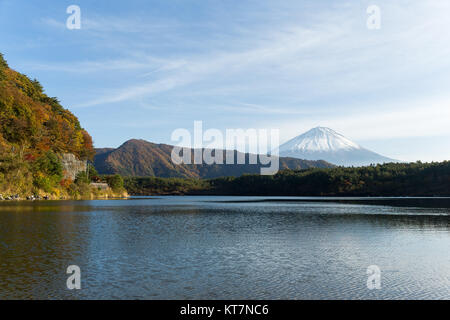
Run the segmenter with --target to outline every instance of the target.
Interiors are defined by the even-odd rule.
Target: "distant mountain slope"
[[[98,149],[94,161],[94,165],[100,174],[114,174],[118,173],[127,176],[145,176],[168,177],[203,178],[212,178],[226,176],[240,176],[243,174],[258,174],[261,168],[260,164],[252,165],[248,164],[248,154],[246,154],[246,164],[224,165],[208,165],[204,164],[198,165],[188,165],[184,164],[178,165],[173,164],[171,158],[171,153],[174,146],[163,144],[157,144],[142,140],[133,139],[126,142],[117,149],[110,149],[108,148]],[[280,169],[304,169],[317,167],[320,168],[328,168],[334,166],[324,161],[310,161],[291,158],[280,158]],[[235,152],[235,159],[238,153]]]
[[[310,160],[323,160],[337,165],[348,166],[363,166],[373,164],[379,164],[393,162],[398,162],[398,161],[378,154],[362,147],[331,129],[323,127],[318,127],[312,129],[307,132],[292,139],[279,147],[279,152],[280,156],[291,157]]]

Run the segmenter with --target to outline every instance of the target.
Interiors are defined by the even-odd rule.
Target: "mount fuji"
[[[364,166],[372,164],[395,162],[399,161],[386,157],[371,151],[364,148],[340,134],[329,128],[323,127],[316,127],[303,134],[296,137],[283,144],[279,148],[279,155],[283,157],[291,157],[309,160],[323,160],[337,165],[346,166]]]

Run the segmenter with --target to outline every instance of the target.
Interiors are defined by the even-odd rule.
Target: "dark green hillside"
[[[421,163],[421,162],[406,164],[393,163],[381,165],[354,168],[340,167],[330,169],[290,170],[284,170],[273,176],[264,176],[248,175],[237,178],[224,178],[212,180],[210,189],[211,193],[241,195],[272,195],[295,196],[450,196],[450,161],[439,163]]]
[[[373,166],[352,168],[342,167],[326,169],[284,170],[273,176],[245,175],[238,177],[226,177],[208,180],[183,179],[143,178],[130,177],[125,180],[125,185],[129,193],[142,195],[151,194],[201,194],[224,195],[289,196],[429,196],[450,196],[450,161],[439,163],[419,163],[401,164],[395,163]]]

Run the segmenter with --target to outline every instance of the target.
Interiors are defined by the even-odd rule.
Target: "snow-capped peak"
[[[340,134],[329,128],[323,127],[316,127],[299,136],[292,139],[280,146],[279,151],[281,152],[285,151],[294,152],[330,152],[348,150],[357,150],[362,149],[359,145]]]
[[[312,129],[305,133],[287,142],[279,147],[279,155],[285,157],[290,157],[311,160],[324,160],[337,165],[350,166],[364,166],[379,163],[398,162],[398,161],[381,155],[362,147],[331,129],[323,127],[318,127]]]

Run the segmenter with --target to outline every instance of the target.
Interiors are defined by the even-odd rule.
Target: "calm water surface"
[[[125,200],[86,201],[0,202],[0,299],[28,298],[39,299],[264,299],[450,299],[450,199],[348,199],[257,197],[154,197]],[[69,291],[66,287],[66,268],[70,265],[80,265],[82,276],[82,290]],[[377,265],[381,270],[381,290],[368,290],[366,269],[369,265]]]

